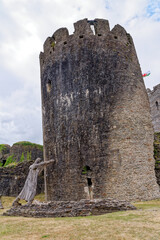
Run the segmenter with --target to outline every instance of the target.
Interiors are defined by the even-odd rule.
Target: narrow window
[[[92,183],[91,178],[87,178],[88,186],[91,187],[92,185]]]
[[[155,102],[157,110],[159,110],[159,105],[157,100],[156,103]]]
[[[48,94],[51,90],[51,81],[50,79],[46,85],[47,90]]]
[[[94,25],[90,25],[92,31],[95,36],[95,30]]]

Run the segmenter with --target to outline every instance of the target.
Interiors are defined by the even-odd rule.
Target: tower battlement
[[[44,43],[43,48],[44,51],[40,53],[40,63],[43,68],[43,66],[44,62],[54,60],[61,51],[66,52],[73,44],[77,49],[77,47],[81,47],[81,46],[88,38],[97,45],[99,41],[99,44],[104,41],[103,47],[106,48],[111,47],[111,44],[114,48],[115,47],[114,51],[119,50],[119,52],[123,51],[127,51],[127,56],[129,51],[131,52],[135,50],[132,38],[126,31],[123,27],[118,24],[111,30],[110,29],[108,20],[102,19],[98,19],[92,20],[84,19],[74,23],[74,28],[75,30],[73,34],[69,35],[68,29],[66,28],[61,28],[55,31],[52,37],[48,37]],[[91,26],[93,26],[94,30],[92,30]]]

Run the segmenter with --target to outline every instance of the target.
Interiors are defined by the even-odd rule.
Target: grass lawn
[[[16,217],[12,217],[0,216],[0,240],[9,240],[7,239],[16,240],[37,240],[41,239],[48,240],[160,240],[160,200],[153,200],[155,201],[139,202],[134,204],[139,210],[111,213],[99,216],[80,217],[68,218],[34,218]],[[2,202],[5,209],[0,211],[0,215],[9,208],[11,207],[11,204],[14,198],[10,197],[2,197]],[[39,200],[43,200],[45,196],[40,195],[36,197]]]

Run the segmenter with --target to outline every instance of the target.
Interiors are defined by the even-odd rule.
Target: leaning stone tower
[[[79,21],[74,24],[75,30],[74,34],[69,35],[68,30],[64,28],[59,29],[54,33],[52,37],[48,37],[44,44],[44,52],[40,54],[42,101],[43,129],[45,160],[53,158],[57,160],[53,168],[48,168],[45,174],[46,190],[48,200],[78,200],[88,198],[114,198],[124,200],[151,199],[159,197],[159,188],[156,182],[154,170],[155,163],[153,157],[153,131],[150,116],[149,103],[132,38],[120,25],[117,25],[110,31],[108,20],[98,19],[91,21],[85,19]]]

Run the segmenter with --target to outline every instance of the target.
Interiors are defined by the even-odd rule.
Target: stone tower
[[[141,199],[152,199],[159,196],[159,188],[156,182],[154,170],[153,147],[153,131],[150,117],[148,97],[145,88],[139,63],[131,36],[127,33],[123,27],[117,25],[110,31],[108,20],[98,19],[91,21],[86,19],[78,21],[74,24],[75,30],[74,34],[69,35],[68,30],[64,28],[59,29],[54,33],[52,37],[48,37],[44,44],[44,52],[40,54],[42,101],[43,127],[45,161],[52,158],[56,159],[56,163],[53,168],[46,169],[46,191],[48,200],[78,200],[88,198],[106,198],[110,197],[118,199],[132,200]]]
[[[147,89],[148,94],[149,98],[150,105],[151,111],[152,122],[153,124],[154,132],[160,132],[160,84],[159,84],[155,86],[152,91],[149,89]]]

